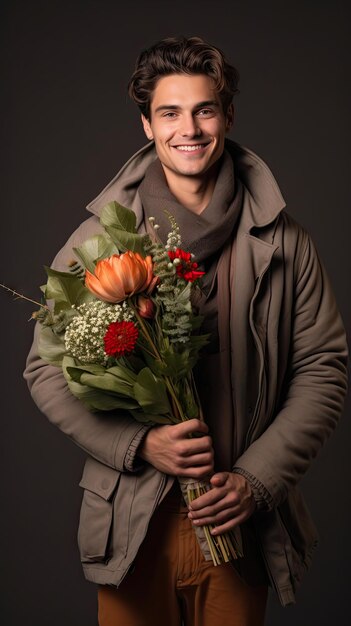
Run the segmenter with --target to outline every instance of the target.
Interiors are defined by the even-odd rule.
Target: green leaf
[[[136,230],[136,215],[133,211],[121,205],[114,200],[104,207],[99,220],[118,249],[124,251],[129,250],[139,253],[145,257],[144,242],[148,236],[144,234],[138,234]]]
[[[80,246],[72,249],[79,258],[85,268],[94,274],[95,266],[97,261],[119,253],[119,251],[108,235],[105,236],[101,234],[100,235],[96,235],[87,240]]]
[[[120,379],[104,370],[101,374],[90,373],[79,367],[67,367],[66,369],[67,373],[73,381],[104,391],[115,394],[119,396],[122,395],[125,400],[126,397],[131,399],[130,408],[136,408],[139,406],[137,402],[135,402],[134,397],[133,384],[127,383],[124,379]]]
[[[185,413],[188,419],[197,418],[199,415],[199,409],[191,393],[185,391],[183,395],[182,396],[183,401],[182,404],[184,408]]]
[[[124,251],[128,250],[140,253],[144,258],[145,254],[143,243],[146,235],[141,235],[124,231],[113,226],[105,226],[106,230],[110,236],[112,240],[119,249]]]
[[[134,394],[136,399],[139,403],[145,413],[165,415],[171,413],[171,409],[168,398],[165,383],[160,379],[155,376],[149,368],[145,368],[138,373],[136,382],[134,385]]]
[[[190,312],[192,311],[191,300],[191,283],[187,283],[183,290],[176,296],[175,301],[177,303],[181,304],[185,309],[186,310]]]
[[[107,369],[107,372],[113,375],[122,381],[123,381],[127,384],[132,385],[136,382],[137,376],[134,371],[133,371],[128,368],[121,365],[116,365]]]
[[[181,353],[175,353],[170,349],[161,355],[162,356],[170,372],[169,376],[173,376],[178,379],[182,377],[186,376],[187,373],[191,371],[193,365],[190,361],[189,355],[189,351],[185,350]]]
[[[162,362],[154,359],[154,358],[145,353],[144,357],[147,364],[155,375],[161,377],[165,376],[170,377],[176,380],[186,375],[191,370],[193,365],[189,360],[189,351],[185,351],[181,353],[176,353],[171,348],[161,351]]]
[[[80,279],[72,274],[64,272],[60,272],[48,267],[45,267],[48,277],[45,293],[46,299],[53,299],[55,302],[54,313],[58,313],[62,310],[70,308],[74,304],[78,306],[84,302],[89,302],[95,299],[93,294],[84,286]]]
[[[119,409],[129,410],[129,401],[120,398],[82,384],[69,380],[67,380],[68,387],[73,395],[82,402],[83,402],[86,407],[92,411],[109,411]],[[118,417],[117,413],[116,417]]]
[[[119,379],[111,374],[107,372],[102,375],[95,375],[84,372],[81,377],[80,382],[89,386],[125,396],[133,398],[133,386],[127,383],[123,379]],[[136,402],[135,407],[139,406]]]
[[[100,218],[100,222],[105,228],[112,226],[120,230],[132,233],[136,233],[136,216],[133,211],[121,205],[117,201],[112,201],[105,206],[102,210]]]
[[[131,397],[133,393],[133,388],[129,384],[129,392],[127,396],[121,393],[118,387],[119,382],[117,378],[107,372],[103,366],[93,364],[77,366],[77,362],[73,357],[65,356],[62,361],[62,368],[64,376],[73,395],[82,401],[86,406],[92,410],[110,410],[119,408],[128,410],[139,408],[139,404]],[[98,372],[104,372],[103,376]],[[94,372],[98,373],[95,376]]]
[[[38,352],[40,357],[44,360],[56,366],[61,366],[62,361],[66,353],[66,347],[63,338],[65,334],[59,335],[55,334],[50,326],[41,326],[38,342]]]
[[[74,358],[70,356],[67,355],[63,358],[62,363],[62,369],[65,379],[68,381],[72,380],[72,379],[71,375],[67,371],[69,368],[80,369],[77,365],[77,364]]]
[[[95,375],[103,375],[105,371],[104,367],[100,365],[94,364],[89,365],[85,364],[83,365],[67,366],[67,371],[71,378],[76,382],[80,382],[81,376],[85,373],[89,373]]]

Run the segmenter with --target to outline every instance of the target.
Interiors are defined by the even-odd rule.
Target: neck
[[[201,214],[203,210],[207,207],[212,197],[215,186],[218,173],[218,165],[217,163],[205,174],[200,177],[192,176],[179,176],[162,165],[169,189],[182,206],[196,214]]]

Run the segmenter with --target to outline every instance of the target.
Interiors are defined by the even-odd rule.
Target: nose
[[[181,123],[180,132],[183,137],[188,137],[197,136],[201,134],[201,128],[198,126],[196,117],[191,114],[187,115],[183,115]]]

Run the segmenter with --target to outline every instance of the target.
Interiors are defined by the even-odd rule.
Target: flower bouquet
[[[135,213],[113,201],[102,210],[100,220],[105,232],[89,239],[73,250],[80,262],[74,261],[65,273],[47,267],[48,282],[42,289],[47,300],[52,302],[52,306],[43,305],[33,315],[41,324],[39,351],[41,358],[61,368],[71,392],[93,411],[121,409],[128,412],[138,421],[153,424],[174,424],[193,418],[202,419],[200,404],[196,391],[192,370],[199,357],[199,352],[207,341],[207,336],[198,333],[203,318],[193,313],[191,301],[192,292],[202,274],[190,254],[181,249],[181,239],[178,225],[169,213],[170,229],[166,245],[161,244],[156,235],[158,226],[150,217],[152,236],[137,233]],[[214,537],[210,525],[202,527],[215,566],[241,555],[240,535],[233,531]],[[185,501],[190,502],[211,488],[209,482],[179,479]]]

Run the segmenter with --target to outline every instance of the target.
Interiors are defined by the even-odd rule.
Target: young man
[[[194,420],[174,426],[145,427],[125,414],[117,418],[89,413],[68,391],[61,372],[38,358],[35,338],[25,373],[34,399],[47,417],[89,453],[80,485],[85,489],[80,519],[79,542],[85,576],[99,585],[99,626],[180,626],[182,618],[188,626],[256,626],[263,625],[268,585],[273,587],[284,605],[294,601],[295,591],[308,564],[316,541],[315,530],[296,484],[308,468],[311,461],[334,428],[341,411],[346,385],[346,345],[344,331],[329,283],[310,238],[284,210],[284,201],[269,169],[256,154],[225,138],[234,121],[232,98],[237,90],[238,74],[218,49],[195,37],[163,40],[140,55],[128,91],[140,108],[144,130],[150,143],[135,154],[87,209],[94,214],[78,228],[54,260],[54,268],[66,270],[75,246],[101,230],[98,219],[101,208],[114,199],[136,211],[139,231],[145,230],[151,214],[159,224],[159,237],[164,240],[170,227],[162,212],[165,207],[175,216],[181,231],[184,248],[194,253],[205,272],[198,305],[211,339],[195,371],[206,423]],[[245,557],[214,568],[201,537],[201,526],[214,522],[218,535],[240,524]],[[195,500],[188,511],[174,477],[211,478],[212,490]],[[203,436],[188,438],[195,432]]]

